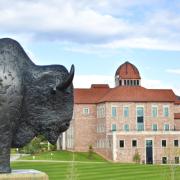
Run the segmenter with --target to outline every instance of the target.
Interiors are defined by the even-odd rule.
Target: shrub
[[[140,163],[141,158],[139,153],[138,150],[136,150],[134,156],[133,157],[133,161],[136,163]]]
[[[91,159],[93,158],[93,153],[94,151],[92,145],[89,145],[88,158]]]
[[[19,149],[19,151],[20,153],[31,154],[31,155],[42,152],[47,151],[47,142],[45,142],[45,138],[42,136],[37,136],[39,137],[35,137],[32,141],[22,148]]]

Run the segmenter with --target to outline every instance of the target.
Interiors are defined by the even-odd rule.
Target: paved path
[[[10,161],[15,161],[19,159],[21,157],[28,156],[28,154],[11,154],[10,159]]]

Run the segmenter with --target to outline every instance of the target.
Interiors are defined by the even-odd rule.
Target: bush
[[[24,147],[19,149],[19,151],[20,153],[31,154],[31,155],[36,154],[38,153],[47,151],[47,142],[44,137],[45,136],[39,136],[37,137],[36,137],[28,144]],[[56,146],[57,145],[53,146],[55,145],[50,145],[50,150],[55,150]]]
[[[50,144],[50,151],[56,151],[57,149],[57,145],[54,145]]]
[[[94,151],[92,145],[89,145],[88,158],[91,159],[93,158],[93,153]]]
[[[136,150],[134,156],[133,157],[133,161],[136,163],[140,163],[141,158],[139,153],[138,150]]]

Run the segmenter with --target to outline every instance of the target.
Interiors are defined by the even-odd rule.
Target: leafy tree
[[[47,151],[47,142],[45,138],[43,137],[45,136],[41,136],[41,135],[37,137],[36,137],[29,143],[24,147],[19,149],[20,154],[21,153],[30,154],[33,154],[31,155],[42,152]],[[56,147],[57,146],[51,145],[50,146],[50,150],[54,150]]]
[[[94,153],[93,146],[91,145],[89,145],[88,158],[91,159],[93,158],[93,151]]]
[[[139,153],[138,150],[136,150],[134,156],[133,157],[133,161],[136,163],[140,163],[141,158]]]

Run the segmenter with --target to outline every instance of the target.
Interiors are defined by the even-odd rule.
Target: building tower
[[[118,86],[140,86],[141,84],[141,78],[138,70],[134,65],[127,61],[124,64],[120,65],[115,74],[115,84],[116,88]]]

